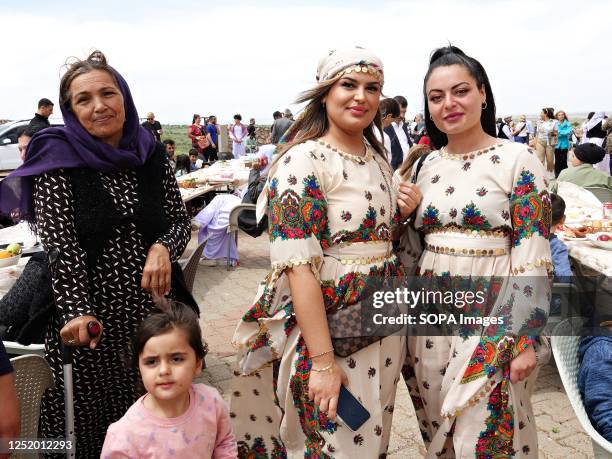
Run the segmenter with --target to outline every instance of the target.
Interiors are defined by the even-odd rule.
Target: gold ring
[[[69,339],[71,340],[67,340],[66,343],[69,344],[75,344],[76,342],[76,340],[74,339]]]

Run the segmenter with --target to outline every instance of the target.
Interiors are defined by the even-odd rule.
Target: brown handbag
[[[361,320],[362,314],[361,303],[335,311],[335,313],[328,315],[328,324],[335,354],[341,357],[347,357],[361,349],[382,339],[384,336],[360,336],[362,333],[362,324]]]

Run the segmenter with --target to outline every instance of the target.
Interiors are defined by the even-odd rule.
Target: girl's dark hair
[[[80,76],[95,70],[105,71],[111,76],[117,88],[119,89],[119,85],[110,66],[108,64],[105,56],[100,50],[95,50],[84,60],[76,58],[71,62],[66,64],[67,70],[62,77],[60,83],[60,88],[59,101],[61,106],[71,109],[70,98],[71,100],[70,86],[76,77]]]
[[[132,365],[137,370],[139,358],[147,342],[150,338],[164,334],[175,329],[183,331],[187,336],[187,340],[194,351],[197,359],[202,360],[205,356],[207,352],[207,348],[202,340],[201,331],[197,316],[191,308],[182,303],[172,301],[167,311],[161,311],[153,313],[144,319],[140,324],[132,340]]]
[[[429,137],[434,148],[438,149],[444,146],[448,143],[447,135],[437,127],[430,117],[426,85],[433,71],[439,67],[455,65],[460,65],[467,69],[476,82],[478,89],[484,87],[486,98],[486,108],[483,109],[481,115],[481,125],[484,131],[491,136],[497,137],[497,133],[495,121],[495,114],[496,108],[493,94],[489,80],[485,70],[478,60],[466,55],[460,48],[450,45],[435,50],[431,55],[429,67],[424,79],[423,89],[424,101],[424,115],[426,127]]]
[[[549,119],[553,119],[554,117],[554,109],[550,107],[547,107],[542,109],[542,112],[546,114],[546,115]]]
[[[190,172],[190,160],[188,155],[182,154],[177,156],[176,157],[176,171],[178,171],[182,170],[188,172]]]
[[[192,118],[192,124],[195,124],[195,122],[197,118],[201,118],[202,117],[198,114],[194,114]]]
[[[242,120],[242,118],[240,114],[237,114],[233,117],[236,121],[236,119],[240,121]]]

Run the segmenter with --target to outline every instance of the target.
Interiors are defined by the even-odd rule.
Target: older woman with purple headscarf
[[[197,307],[184,285],[175,261],[180,257],[190,237],[190,224],[171,168],[160,144],[138,124],[139,118],[127,84],[120,74],[108,65],[103,54],[96,50],[87,59],[70,64],[60,83],[60,101],[65,127],[46,129],[35,135],[29,145],[24,164],[0,185],[0,206],[5,213],[18,213],[35,229],[48,252],[55,303],[46,331],[45,356],[53,371],[56,386],[44,394],[41,416],[41,438],[64,438],[64,402],[60,343],[74,347],[75,414],[78,457],[99,457],[108,424],[119,419],[139,396],[138,375],[123,364],[121,359],[139,322],[153,309],[155,301],[168,295]],[[92,322],[97,323],[102,333],[92,339],[87,331]]]

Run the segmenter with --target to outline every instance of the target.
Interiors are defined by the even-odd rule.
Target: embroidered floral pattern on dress
[[[439,216],[439,211],[436,207],[431,204],[429,204],[424,211],[422,219],[422,223],[424,230],[428,229],[442,226]]]
[[[314,235],[324,248],[328,246],[329,232],[327,221],[327,204],[315,175],[309,175],[303,179],[304,188],[301,196],[291,189],[284,190],[279,196],[278,191],[278,181],[275,177],[270,183],[268,194],[270,222],[269,226],[271,242],[278,238],[283,240],[294,239],[306,239]]]
[[[509,402],[508,389],[508,381],[505,377],[499,384],[497,384],[489,396],[489,400],[487,406],[490,415],[486,420],[486,429],[480,433],[475,452],[478,458],[495,459],[504,459],[514,456],[516,452],[513,448],[514,426],[514,420],[512,407]]]
[[[368,273],[350,272],[340,277],[338,281],[331,280],[323,281],[321,286],[325,307],[326,313],[332,313],[337,310],[340,305],[344,307],[354,305],[362,300],[368,279],[379,278],[384,276],[399,277],[402,273],[398,259],[391,262],[385,262],[381,267],[372,267]]]
[[[510,200],[510,204],[512,219],[513,232],[511,240],[512,247],[516,247],[520,245],[521,241],[526,238],[530,238],[534,234],[538,234],[547,239],[548,239],[551,217],[550,200],[547,192],[538,193],[534,175],[527,170],[523,170],[513,190]]]
[[[455,190],[456,189],[452,186],[449,186],[445,191],[445,193],[447,196],[453,194]]]
[[[341,214],[341,219],[346,222],[350,221],[352,217],[352,214],[348,211],[342,211]]]
[[[308,384],[312,362],[307,351],[303,337],[300,337],[296,349],[298,357],[295,363],[295,373],[290,379],[289,386],[292,396],[294,405],[297,410],[301,427],[306,438],[304,452],[304,457],[321,458],[326,458],[330,457],[322,451],[325,441],[319,432],[324,431],[328,433],[333,433],[338,429],[338,424],[329,420],[324,413],[321,413],[312,400],[308,399]]]
[[[286,449],[280,440],[275,437],[271,437],[273,448],[269,455],[262,437],[256,437],[253,442],[252,446],[249,446],[246,441],[238,441],[238,457],[242,458],[257,459],[286,459],[287,457]]]
[[[500,156],[496,154],[495,154],[491,156],[490,159],[493,164],[499,164],[500,162]]]
[[[482,187],[476,190],[477,195],[481,197],[485,196],[488,192],[488,190],[484,187]]]
[[[476,205],[472,202],[462,209],[462,226],[466,227],[473,230],[487,230],[491,229],[491,225],[487,219],[476,206]]]
[[[353,231],[346,230],[342,230],[335,233],[328,239],[332,245],[359,242],[380,241],[389,240],[391,236],[389,226],[385,223],[377,224],[377,213],[375,207],[369,206],[365,216],[357,229]]]

